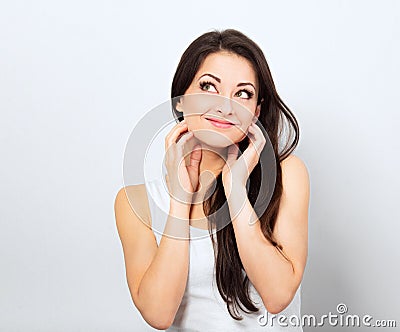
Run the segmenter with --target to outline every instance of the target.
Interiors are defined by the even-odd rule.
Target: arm
[[[132,210],[123,189],[118,193],[115,203],[115,211],[118,230],[123,245],[128,283],[133,301],[145,320],[152,326],[158,329],[167,329],[172,323],[179,307],[186,287],[189,265],[189,217],[192,197],[194,190],[193,186],[197,186],[201,156],[201,149],[194,149],[190,154],[190,164],[186,166],[182,161],[184,157],[184,146],[193,136],[193,132],[189,132],[187,123],[183,121],[175,125],[165,138],[165,165],[167,169],[166,179],[170,196],[170,208],[163,234],[158,247],[152,229],[146,226]],[[140,197],[147,196],[145,185],[131,187],[140,187],[139,193],[135,193],[130,196],[138,210],[145,202],[138,201]],[[182,199],[183,204],[176,198]]]
[[[174,239],[163,235],[158,248],[153,231],[140,220],[130,205],[124,188],[118,192],[115,202],[115,214],[117,227],[123,248],[126,268],[126,275],[131,296],[135,305],[148,324],[157,329],[167,329],[172,323],[180,304],[185,290],[188,271],[189,251],[188,240]],[[176,234],[176,220],[172,216],[180,217],[181,219],[188,220],[189,212],[189,207],[171,200],[170,212],[164,233],[170,234],[172,225]],[[131,186],[126,189],[131,200],[144,196],[144,188],[137,189],[141,186]],[[181,234],[187,233],[189,236],[189,222],[178,220]]]
[[[228,207],[234,211],[238,211],[242,205],[242,210],[237,214],[236,218],[232,220],[236,238],[239,254],[248,277],[260,295],[267,310],[271,313],[278,313],[285,309],[291,302],[301,282],[307,259],[308,243],[308,216],[309,194],[309,179],[307,170],[303,162],[297,157],[293,155],[282,161],[282,171],[283,191],[277,219],[273,233],[277,240],[283,247],[283,253],[272,245],[263,235],[260,228],[260,223],[247,197],[245,186],[240,190],[236,190],[228,199]],[[252,225],[248,225],[249,221],[256,222]]]

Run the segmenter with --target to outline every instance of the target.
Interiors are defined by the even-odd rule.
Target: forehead
[[[252,82],[255,86],[257,83],[257,79],[256,74],[251,63],[245,58],[236,54],[224,52],[219,52],[217,53],[213,53],[207,56],[204,60],[197,73],[196,74],[196,78],[198,78],[204,74],[207,73],[213,74],[221,79],[221,84],[230,83],[235,85],[240,82],[245,82],[243,81]]]

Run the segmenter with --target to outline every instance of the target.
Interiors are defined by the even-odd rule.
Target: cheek
[[[198,115],[195,115],[191,114],[187,116],[186,115],[185,119],[187,123],[189,132],[190,131],[195,131],[201,129],[200,118]]]
[[[243,132],[242,129],[237,129],[233,135],[234,137],[233,136],[233,141],[237,142],[236,143],[241,141],[245,139],[247,136],[246,132]]]
[[[251,124],[254,118],[255,114],[257,110],[257,106],[256,103],[250,105],[250,103],[247,105],[242,105],[242,107],[238,113],[237,111],[237,116],[241,124],[242,130],[243,128],[246,132],[248,128]]]
[[[243,116],[240,118],[240,122],[241,124],[240,129],[245,133],[247,133],[248,129],[251,124],[254,117],[254,115],[248,114],[245,115],[247,116]]]

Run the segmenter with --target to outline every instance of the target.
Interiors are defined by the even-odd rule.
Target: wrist
[[[225,194],[228,205],[237,204],[238,202],[242,202],[243,203],[247,198],[247,191],[246,186],[238,185],[236,185],[227,191],[226,190]]]
[[[176,217],[189,220],[189,216],[191,205],[189,202],[182,202],[171,197],[170,202],[170,206],[169,208],[170,214]]]
[[[229,193],[226,194],[227,199],[227,203],[229,208],[231,218],[234,219],[237,217],[244,207],[245,206],[248,199],[247,195],[247,191],[245,186],[236,186],[236,187],[232,189]]]
[[[242,193],[247,191],[246,187],[247,181],[248,180],[241,177],[233,175],[235,174],[227,173],[229,174],[224,174],[222,177],[222,181],[226,197],[231,193],[235,193],[233,192],[238,191]]]
[[[231,200],[235,199],[237,197],[243,197],[247,198],[247,189],[245,184],[236,183],[232,186],[231,185],[227,186],[224,186],[225,191],[225,195],[227,199],[228,203]]]

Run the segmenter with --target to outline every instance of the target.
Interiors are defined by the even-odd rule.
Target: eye
[[[214,84],[210,82],[206,81],[204,81],[200,83],[200,88],[204,91],[213,92],[217,92]],[[211,90],[214,89],[214,91]]]
[[[251,99],[253,97],[254,93],[248,90],[244,89],[239,91],[234,95],[243,99]]]

